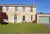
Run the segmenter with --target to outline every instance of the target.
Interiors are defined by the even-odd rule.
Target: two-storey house
[[[22,4],[0,4],[0,7],[2,7],[2,12],[6,12],[8,16],[8,22],[11,23],[16,23],[29,22],[33,22],[31,21],[35,20],[36,10],[36,8],[34,4],[30,5]]]

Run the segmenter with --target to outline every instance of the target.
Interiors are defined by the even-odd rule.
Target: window
[[[15,7],[15,11],[17,11],[17,7]]]
[[[25,16],[23,16],[23,21],[25,21]]]
[[[31,16],[31,22],[32,20],[32,14]]]
[[[25,12],[25,7],[23,7],[23,12]]]
[[[8,12],[9,7],[7,5],[6,9]]]
[[[33,12],[33,8],[30,8],[30,11]]]

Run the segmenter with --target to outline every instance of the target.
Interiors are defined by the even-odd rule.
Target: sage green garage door
[[[41,17],[43,16],[39,17],[39,22],[42,23],[49,23],[50,21],[50,17]]]

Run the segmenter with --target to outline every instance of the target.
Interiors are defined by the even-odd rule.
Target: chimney
[[[32,3],[33,7],[35,4],[36,3]]]

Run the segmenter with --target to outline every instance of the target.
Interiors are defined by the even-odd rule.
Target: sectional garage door
[[[39,17],[39,22],[42,23],[50,23],[50,17],[41,17],[43,16]]]

